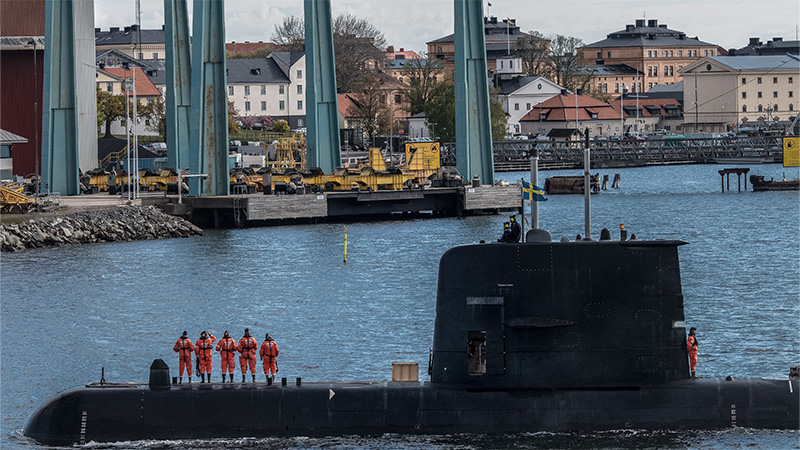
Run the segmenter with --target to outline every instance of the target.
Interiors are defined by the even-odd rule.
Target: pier
[[[277,225],[287,223],[314,223],[347,218],[375,218],[383,216],[403,216],[426,215],[441,217],[495,214],[505,211],[522,211],[522,193],[519,184],[457,187],[432,187],[386,191],[332,191],[295,195],[275,195],[251,194],[220,196],[184,197],[179,204],[176,196],[141,197],[143,204],[156,204],[169,214],[185,217],[200,227],[244,227]]]

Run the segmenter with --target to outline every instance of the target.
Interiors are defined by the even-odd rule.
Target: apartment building
[[[631,86],[629,81],[621,81],[617,92],[622,92],[622,84],[626,85],[629,91],[646,91],[656,85],[680,82],[682,78],[680,72],[684,67],[701,58],[718,55],[718,45],[701,41],[696,37],[689,37],[683,32],[669,29],[666,24],[659,24],[657,19],[637,19],[633,25],[626,25],[625,29],[608,34],[606,39],[592,43],[580,49],[586,63],[594,62],[598,65],[627,65],[641,72],[643,76],[641,89],[633,89],[639,86]]]
[[[800,56],[785,54],[762,56],[716,56],[703,58],[685,67],[680,73],[684,78],[684,131],[689,132],[721,132],[730,131],[747,122],[774,122],[791,120],[800,108],[798,101],[800,77]]]
[[[101,28],[95,28],[95,50],[98,52],[115,49],[139,60],[146,60],[163,59],[166,57],[165,42],[165,31],[163,25],[161,29],[142,29],[137,25],[122,27],[112,27],[106,31],[101,30]]]

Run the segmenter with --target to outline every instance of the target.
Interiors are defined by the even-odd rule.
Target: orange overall
[[[689,355],[690,369],[694,373],[697,362],[698,345],[697,341],[695,337],[689,334],[687,341],[687,350]]]
[[[220,352],[222,371],[223,374],[232,374],[235,368],[235,353],[237,350],[237,344],[231,337],[225,337],[217,343],[216,351]]]
[[[212,370],[213,357],[212,359],[213,351],[213,345],[216,340],[212,333],[210,337],[198,339],[195,345],[196,350],[195,351],[199,361],[199,372],[202,374],[210,374]]]
[[[251,336],[241,337],[238,347],[240,355],[239,359],[242,372],[243,375],[247,373],[248,365],[252,374],[255,375],[256,357],[257,341]]]
[[[277,364],[276,359],[279,353],[279,350],[277,344],[274,340],[265,340],[262,344],[259,352],[263,363],[264,375],[275,375],[277,371]]]
[[[193,366],[191,354],[194,350],[194,346],[189,338],[180,337],[172,349],[176,352],[179,352],[179,374],[182,378],[184,372],[184,368],[186,368],[188,376],[192,377],[192,366]]]

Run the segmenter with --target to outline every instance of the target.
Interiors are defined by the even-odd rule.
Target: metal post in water
[[[536,148],[536,144],[534,142],[534,148],[531,152],[531,184],[539,186],[538,177],[538,162],[539,158],[538,153],[538,148]],[[531,229],[539,229],[538,202],[531,199]]]
[[[584,186],[585,208],[585,230],[584,239],[591,239],[591,227],[590,222],[591,218],[590,203],[591,188],[590,183],[590,151],[588,139],[588,128],[587,128],[584,141]]]
[[[346,264],[347,262],[347,233],[348,227],[345,226],[344,229],[344,252],[343,263]]]

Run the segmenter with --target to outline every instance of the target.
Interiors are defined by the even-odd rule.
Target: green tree
[[[444,73],[444,63],[439,59],[423,53],[424,58],[418,59],[408,59],[403,68],[403,78],[408,82],[408,88],[404,91],[405,98],[409,105],[407,111],[411,115],[424,111],[425,104],[430,100],[434,87],[439,83]]]
[[[279,119],[274,122],[272,127],[272,131],[275,132],[286,132],[290,131],[290,128],[287,121],[285,120]]]
[[[125,117],[125,101],[123,95],[115,95],[98,88],[97,91],[97,102],[98,120],[99,122],[101,115],[105,124],[105,137],[111,137],[111,124],[118,119]]]
[[[432,135],[436,136],[440,142],[455,142],[456,137],[455,116],[455,85],[451,78],[437,84],[433,90],[429,103],[425,105],[426,124]],[[498,97],[498,90],[493,90],[489,97],[490,102],[491,130],[493,140],[502,140],[507,133],[508,117],[503,109]]]
[[[241,129],[236,119],[238,115],[238,111],[235,107],[234,102],[228,100],[228,131],[229,135],[239,133]]]

